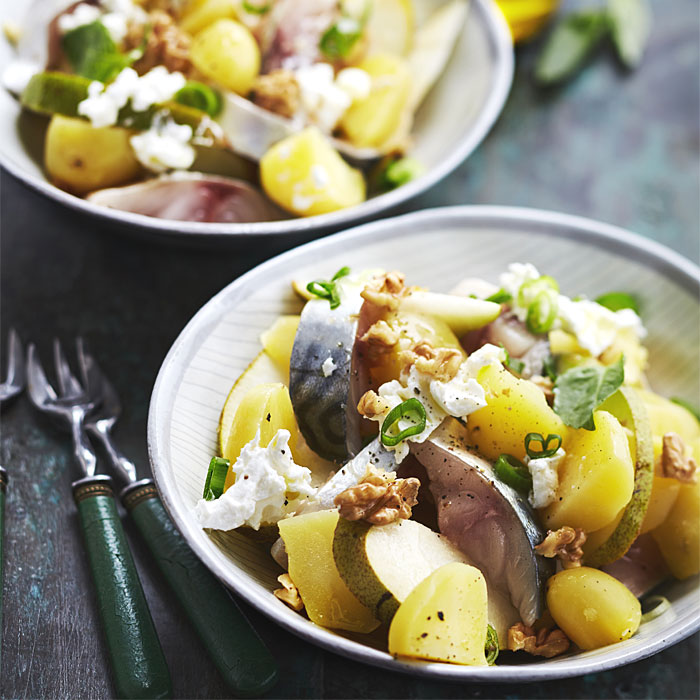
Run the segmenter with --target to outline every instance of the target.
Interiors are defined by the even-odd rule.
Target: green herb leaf
[[[494,471],[499,479],[522,494],[528,494],[532,487],[532,477],[527,467],[514,456],[507,454],[501,454],[493,465]]]
[[[198,81],[189,80],[174,96],[174,101],[181,104],[201,110],[213,118],[219,115],[222,109],[223,105],[222,97],[218,91]]]
[[[650,34],[652,17],[650,7],[647,0],[608,0],[608,12],[611,28],[613,42],[620,60],[629,68],[635,68],[640,62]]]
[[[494,627],[489,624],[487,626],[487,633],[485,647],[486,662],[489,666],[494,665],[499,654],[499,642],[497,633]]]
[[[334,274],[330,281],[320,280],[313,281],[307,284],[306,288],[308,292],[322,299],[327,299],[330,303],[330,308],[333,309],[337,308],[341,302],[340,296],[337,288],[336,281],[350,273],[350,267],[342,267]]]
[[[557,360],[553,355],[549,355],[543,362],[543,368],[546,376],[553,382],[555,382],[557,377],[558,372],[557,367]]]
[[[505,289],[501,289],[496,292],[485,299],[485,300],[500,304],[508,302],[512,300],[512,295],[504,290]]]
[[[639,314],[639,305],[637,299],[633,296],[627,293],[621,292],[611,292],[598,296],[595,300],[595,302],[613,311],[616,311],[629,308]]]
[[[208,501],[217,499],[223,494],[226,478],[230,464],[229,460],[219,457],[213,457],[209,465],[207,476],[205,482],[203,493],[203,498]]]
[[[700,422],[700,409],[695,405],[681,398],[675,397],[669,399],[674,403],[682,407],[688,411]]]
[[[605,10],[575,13],[568,15],[558,24],[550,35],[538,59],[535,70],[535,78],[540,84],[547,85],[555,84],[569,77],[582,66],[585,60],[609,29],[608,15]]]
[[[526,453],[530,459],[535,459],[551,457],[556,453],[561,446],[562,442],[561,436],[557,434],[548,434],[546,438],[541,434],[537,433],[528,433],[524,439]],[[541,447],[538,449],[534,449],[529,446],[533,443],[539,443]],[[555,447],[549,447],[551,442],[556,442]]]
[[[258,4],[247,0],[243,0],[242,6],[245,11],[250,14],[254,14],[261,15],[265,14],[271,9],[272,5],[271,3]]]
[[[100,21],[95,21],[67,32],[62,38],[62,45],[65,55],[76,74],[94,80],[102,82],[108,82],[112,79],[124,68],[130,66],[135,56],[121,54],[118,50],[108,31]]]
[[[519,360],[511,358],[509,352],[502,343],[498,343],[505,353],[505,358],[504,365],[515,373],[520,375],[525,367],[525,363]]]
[[[324,32],[320,40],[319,47],[323,54],[327,57],[333,60],[343,59],[348,56],[359,39],[361,38],[363,29],[361,22],[351,17],[341,17],[341,19]]]
[[[380,434],[380,441],[386,446],[395,446],[405,439],[414,435],[420,434],[426,428],[426,413],[423,405],[417,398],[410,398],[392,409],[387,415],[382,424]],[[398,430],[401,419],[411,423],[405,428]]]
[[[593,411],[622,385],[624,380],[624,357],[620,357],[617,363],[610,366],[591,366],[575,367],[558,376],[554,388],[554,402],[553,409],[562,419],[566,425],[576,428],[595,429]]]

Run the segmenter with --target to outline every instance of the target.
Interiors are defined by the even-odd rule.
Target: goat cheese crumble
[[[593,301],[585,299],[573,300],[564,295],[557,294],[557,316],[552,326],[553,329],[561,329],[575,336],[580,347],[587,351],[594,357],[598,357],[620,337],[628,335],[635,341],[644,339],[646,332],[638,315],[631,308],[613,311]],[[529,305],[535,300],[528,295],[528,289],[523,287],[526,283],[536,280],[541,276],[536,267],[529,263],[514,263],[508,266],[508,271],[501,274],[499,281],[504,291],[511,295],[510,306],[520,321],[526,321]]]
[[[256,530],[263,524],[273,524],[295,512],[306,498],[313,495],[317,490],[311,485],[311,473],[309,469],[295,463],[288,444],[291,436],[289,431],[280,428],[267,447],[260,447],[260,434],[244,446],[233,467],[236,478],[235,482],[217,499],[209,501],[201,498],[195,508],[195,514],[202,527],[223,530],[230,530],[246,525]]]
[[[188,125],[181,125],[174,122],[171,118],[154,120],[154,124],[149,130],[133,135],[130,139],[130,143],[137,159],[144,167],[155,172],[164,172],[171,169],[187,170],[195,160],[196,152],[190,142],[193,136],[192,128]]]
[[[558,468],[567,453],[560,447],[554,454],[549,457],[530,458],[526,457],[524,461],[532,477],[533,486],[528,497],[529,503],[535,508],[543,508],[554,502],[558,486]]]
[[[324,377],[328,377],[331,376],[337,367],[337,366],[331,356],[330,356],[322,363],[321,367]]]

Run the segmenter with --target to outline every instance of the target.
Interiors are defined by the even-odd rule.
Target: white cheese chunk
[[[317,491],[311,484],[311,470],[294,462],[288,443],[291,436],[289,431],[280,429],[267,447],[261,448],[259,432],[253,440],[244,446],[233,467],[237,480],[217,499],[209,501],[202,499],[196,505],[195,514],[202,527],[223,530],[230,530],[246,525],[256,530],[263,524],[273,524],[295,512],[307,497],[311,496]]]
[[[337,367],[337,366],[331,356],[330,356],[322,363],[321,367],[324,377],[328,377],[331,376]]]
[[[20,95],[24,91],[32,77],[43,71],[40,65],[32,61],[21,59],[16,59],[9,62],[2,74],[2,84],[8,91],[16,95]]]
[[[558,468],[567,453],[560,447],[552,456],[539,458],[525,458],[525,463],[532,477],[533,487],[527,499],[534,508],[543,508],[554,502],[559,483],[558,478]]]
[[[130,138],[130,143],[136,157],[143,166],[155,172],[164,172],[171,169],[188,169],[194,162],[196,153],[190,142],[193,135],[192,128],[187,125],[181,125],[168,118],[164,120],[156,120],[150,129],[136,134]]]

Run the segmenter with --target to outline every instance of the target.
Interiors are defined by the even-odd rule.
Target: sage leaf
[[[620,60],[629,68],[635,68],[640,62],[651,31],[651,12],[647,0],[609,0],[608,9],[613,42]]]
[[[554,386],[554,402],[553,409],[562,419],[566,425],[575,428],[583,428],[587,430],[595,430],[593,415],[594,410],[621,386],[624,380],[624,359],[622,356],[617,363],[606,367],[600,366],[593,366],[575,367],[558,376]]]
[[[582,66],[585,60],[609,29],[609,23],[607,10],[574,13],[567,16],[553,29],[538,59],[535,69],[535,78],[540,84],[549,85],[560,82],[571,75]]]

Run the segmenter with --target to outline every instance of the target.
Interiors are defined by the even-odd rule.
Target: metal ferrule
[[[0,467],[0,492],[5,492],[7,484],[9,479],[7,471],[2,467]]]
[[[82,478],[72,483],[73,495],[76,502],[79,502],[88,498],[98,496],[103,496],[114,497],[111,478],[106,475],[96,475]]]
[[[147,478],[132,483],[126,486],[120,493],[120,499],[127,511],[131,511],[139,504],[148,499],[158,497],[158,492],[152,479]]]

